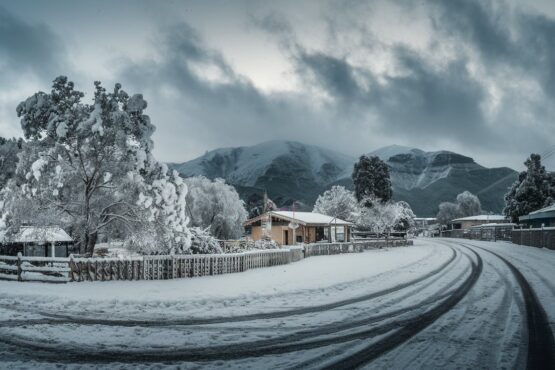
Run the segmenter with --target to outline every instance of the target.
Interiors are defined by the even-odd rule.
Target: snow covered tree
[[[351,220],[353,217],[353,213],[358,212],[358,205],[355,197],[353,193],[342,186],[333,186],[331,189],[327,190],[317,198],[313,210],[315,212],[338,218],[344,220]]]
[[[394,208],[393,230],[398,231],[407,232],[412,231],[415,227],[415,215],[410,206],[407,202],[404,201],[394,202],[393,210]]]
[[[263,213],[277,209],[275,202],[268,198],[266,191],[262,194],[257,191],[249,196],[246,203],[246,207],[248,211],[248,219],[253,218],[258,216]]]
[[[392,187],[390,177],[389,169],[386,163],[376,156],[370,157],[363,155],[354,166],[352,177],[355,189],[355,198],[360,202],[369,197],[374,197],[380,199],[382,203],[390,200],[392,196]]]
[[[511,218],[513,222],[517,222],[519,217],[522,216],[551,204],[554,198],[553,194],[555,191],[552,187],[552,177],[546,172],[545,168],[541,163],[541,156],[538,154],[531,154],[530,158],[525,161],[526,171],[522,171],[519,175],[518,180],[514,183],[509,191],[505,196],[505,201],[506,205],[502,213]]]
[[[478,215],[482,213],[481,203],[478,197],[468,191],[465,191],[457,195],[455,203],[449,202],[442,202],[439,206],[439,210],[436,217],[440,225],[446,225],[452,220],[457,218]]]
[[[49,214],[52,220],[65,221],[82,253],[92,254],[99,233],[115,228],[127,229],[130,243],[147,243],[156,249],[162,243],[171,250],[188,248],[190,243],[185,206],[186,186],[176,173],[169,174],[166,165],[158,163],[151,154],[153,145],[151,137],[155,129],[148,116],[142,113],[148,105],[140,94],[129,96],[117,83],[112,92],[107,92],[99,82],[95,82],[94,105],[82,104],[83,93],[74,89],[74,84],[61,75],[55,79],[50,95],[40,91],[18,105],[17,110],[25,136],[29,141],[21,153],[11,193],[19,192],[28,199],[32,199],[38,212]]]
[[[373,207],[360,207],[358,215],[354,219],[355,224],[361,229],[371,231],[379,235],[383,235],[393,231],[402,231],[407,232],[413,229],[415,225],[414,220],[415,216],[409,204],[403,201],[397,202],[392,201],[385,203],[378,202],[372,199],[368,199],[365,203],[369,202],[373,204]]]
[[[459,212],[459,208],[457,204],[450,202],[442,202],[439,206],[439,210],[436,217],[440,225],[446,225],[452,220],[461,217]]]
[[[14,177],[17,166],[18,160],[18,155],[22,148],[24,143],[22,139],[16,139],[14,138],[10,139],[6,139],[0,136],[0,189],[4,188],[9,180]]]
[[[464,191],[463,193],[458,194],[456,198],[456,202],[458,206],[461,217],[465,217],[469,216],[478,215],[482,213],[481,203],[478,197],[468,191]]]
[[[247,214],[243,202],[234,188],[230,185],[226,184],[224,180],[218,179],[212,181],[202,176],[185,178],[189,191],[186,199],[187,211],[191,221],[191,226],[205,229],[209,229],[212,235],[219,239],[238,239],[243,233],[243,224],[247,218]]]

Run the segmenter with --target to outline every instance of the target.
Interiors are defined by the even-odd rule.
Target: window
[[[333,226],[331,227],[332,237],[332,241],[340,242],[344,242],[345,240],[345,230],[344,226]]]

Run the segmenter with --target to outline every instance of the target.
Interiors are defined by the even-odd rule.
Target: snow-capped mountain
[[[208,152],[204,155],[191,161],[180,164],[169,164],[185,177],[199,175],[203,175],[210,178],[223,178],[229,183],[236,186],[241,195],[245,196],[254,191],[266,190],[271,198],[279,204],[288,204],[295,200],[311,205],[315,200],[319,193],[325,190],[329,184],[350,175],[355,158],[323,148],[292,141],[281,141],[275,140],[248,147],[224,148],[218,149]]]
[[[448,151],[425,152],[419,149],[393,145],[373,151],[369,155],[377,155],[389,165],[392,180],[394,199],[407,201],[418,216],[428,217],[436,214],[439,203],[443,201],[453,201],[458,193],[467,190],[479,196],[484,209],[489,211],[500,212],[504,206],[504,195],[517,177],[517,172],[507,167],[495,168],[486,168],[478,164],[472,158]],[[345,179],[344,183],[349,184],[351,179]]]
[[[378,149],[368,155],[377,156],[387,162],[390,167],[392,180],[396,187],[402,188],[408,190],[415,188],[424,188],[440,179],[447,178],[453,170],[459,170],[468,171],[484,169],[471,158],[462,155],[447,151],[425,152],[419,149],[404,147],[394,145]]]
[[[357,158],[319,147],[291,141],[271,141],[252,146],[216,149],[188,162],[169,165],[185,176],[203,175],[210,178],[223,178],[229,183],[234,185],[244,199],[265,189],[269,195],[279,206],[291,204],[295,200],[303,203],[310,209],[318,195],[335,184],[341,184],[352,189],[351,172]],[[426,152],[416,148],[393,145],[376,150],[368,154],[378,156],[389,165],[394,191],[394,199],[407,201],[418,216],[434,216],[441,201],[453,201],[457,194],[467,190],[478,195],[484,208],[489,211],[500,212],[504,204],[503,196],[518,174],[510,168],[486,168],[476,163],[472,158],[448,151]]]

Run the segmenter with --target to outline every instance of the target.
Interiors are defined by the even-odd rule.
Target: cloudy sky
[[[149,104],[147,111],[156,127],[155,152],[160,160],[182,162],[217,147],[248,145],[274,139],[288,139],[328,147],[354,156],[392,143],[430,150],[446,149],[469,155],[486,166],[509,166],[519,170],[529,152],[550,153],[555,148],[555,0],[517,1],[437,0],[363,1],[114,1],[0,1],[0,136],[21,136],[15,110],[17,103],[39,90],[48,91],[55,76],[65,74],[90,98],[94,80],[100,80],[107,86],[120,81],[129,93],[142,92]],[[555,153],[545,163],[555,170]]]

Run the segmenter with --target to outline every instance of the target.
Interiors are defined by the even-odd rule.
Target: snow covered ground
[[[34,283],[0,282],[0,367],[55,367],[61,365],[84,367],[99,365],[116,368],[131,364],[146,367],[179,365],[185,368],[357,368],[525,368],[531,355],[538,355],[541,345],[534,342],[525,313],[532,308],[511,268],[492,251],[507,259],[520,271],[537,296],[547,315],[549,335],[555,328],[554,280],[555,252],[501,243],[448,239],[419,239],[414,246],[368,251],[364,253],[314,257],[289,265],[248,271],[244,273],[178,280],[130,282],[97,282],[54,285]]]

